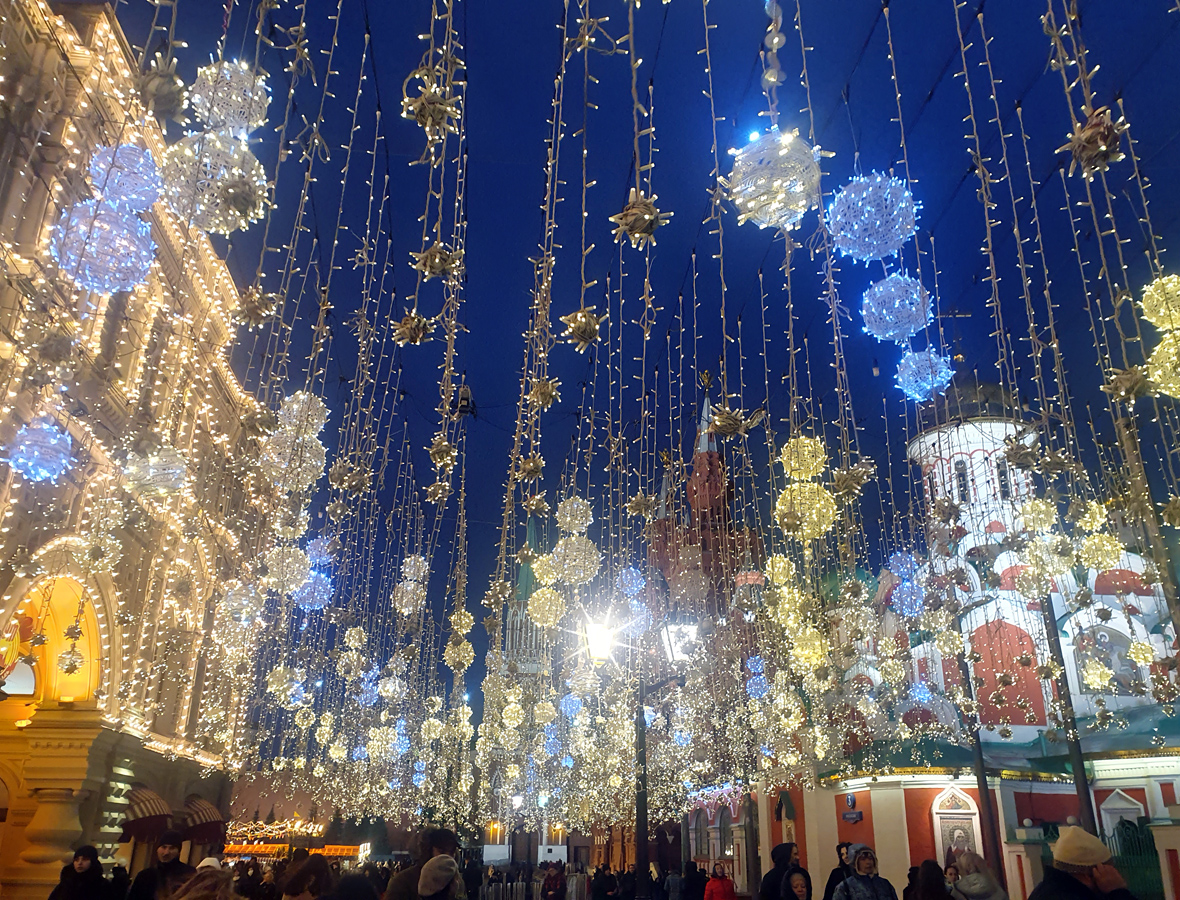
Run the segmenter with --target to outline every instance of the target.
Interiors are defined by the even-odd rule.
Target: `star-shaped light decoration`
[[[876,472],[875,465],[871,460],[861,459],[847,467],[832,469],[832,492],[838,498],[848,500],[860,495],[865,485],[875,477]]]
[[[1162,517],[1164,522],[1168,525],[1172,527],[1180,528],[1180,497],[1172,496],[1166,503],[1162,505]]]
[[[519,481],[526,482],[534,481],[540,478],[542,474],[544,465],[544,459],[539,454],[535,453],[520,460],[517,469],[517,477]]]
[[[426,492],[427,500],[433,504],[440,504],[446,501],[452,492],[451,482],[440,479],[428,487]]]
[[[581,308],[560,318],[561,322],[567,326],[562,336],[567,342],[575,344],[578,353],[584,353],[587,348],[598,340],[599,335],[600,323],[607,319],[608,314],[604,314],[600,317],[594,315],[595,306]]]
[[[459,249],[453,250],[447,245],[441,241],[435,243],[421,252],[411,252],[411,256],[414,260],[411,267],[423,274],[426,280],[447,276],[457,278],[463,273],[463,251]]]
[[[346,458],[338,458],[329,469],[328,476],[330,485],[336,489],[359,495],[367,490],[371,482],[371,473],[368,469],[357,462]]]
[[[654,204],[658,197],[654,194],[649,198],[641,191],[631,187],[627,204],[621,212],[609,218],[610,222],[616,225],[614,232],[616,244],[626,237],[634,248],[643,248],[649,241],[654,247],[655,243],[654,233],[656,229],[667,222],[673,213],[661,213]]]
[[[531,383],[527,398],[532,409],[547,410],[556,402],[560,402],[560,381],[555,378],[538,378]]]
[[[522,507],[531,514],[541,516],[548,515],[550,508],[545,498],[545,491],[541,491],[527,497],[522,503]]]
[[[254,285],[242,294],[240,303],[235,313],[236,320],[248,329],[252,331],[260,328],[273,318],[280,303],[280,296],[275,293],[263,292],[260,286]]]
[[[628,514],[634,517],[641,517],[649,520],[655,512],[657,501],[657,497],[647,494],[643,492],[639,492],[627,503],[626,507]]]
[[[1110,163],[1121,161],[1125,155],[1119,150],[1120,136],[1128,127],[1124,119],[1112,120],[1110,108],[1103,106],[1088,112],[1086,120],[1077,126],[1066,144],[1058,148],[1056,152],[1070,152],[1072,156],[1069,174],[1073,174],[1079,165],[1086,180],[1092,180],[1096,174],[1107,171]]]
[[[433,322],[415,311],[408,310],[394,328],[394,340],[400,347],[408,344],[417,345],[427,340],[434,329]]]
[[[1136,364],[1125,369],[1112,368],[1108,375],[1106,384],[1101,386],[1101,390],[1110,395],[1113,399],[1126,404],[1133,404],[1138,398],[1150,395],[1156,392],[1155,386],[1148,377],[1145,367]]]
[[[1005,438],[1006,447],[1004,453],[1005,458],[1008,464],[1016,468],[1028,470],[1034,468],[1039,461],[1036,442],[1029,444],[1024,442],[1020,436]]]
[[[261,436],[268,435],[278,429],[278,418],[274,411],[261,407],[257,409],[250,410],[243,414],[240,421],[244,430],[251,436]]]
[[[429,142],[439,141],[445,133],[457,133],[457,121],[460,113],[458,96],[448,93],[439,81],[439,73],[433,66],[421,66],[407,78],[403,90],[402,117],[413,120],[423,128]],[[410,86],[413,81],[421,82],[418,93],[411,96]]]
[[[946,497],[942,497],[937,499],[931,507],[931,514],[935,519],[943,524],[950,524],[957,521],[961,515],[961,509],[958,504]]]
[[[765,415],[765,410],[757,409],[747,418],[740,409],[736,410],[731,409],[727,406],[718,406],[713,409],[713,419],[708,430],[726,439],[736,436],[746,437],[751,429],[757,425]]]
[[[1051,477],[1068,472],[1077,471],[1078,465],[1064,450],[1054,449],[1048,449],[1038,461],[1036,471],[1044,476]]]
[[[428,450],[429,457],[436,468],[440,473],[450,473],[454,468],[457,457],[457,451],[454,445],[449,442],[444,434],[436,435]]]

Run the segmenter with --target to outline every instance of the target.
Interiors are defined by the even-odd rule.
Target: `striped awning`
[[[171,806],[161,797],[153,791],[145,787],[134,787],[127,795],[128,805],[124,819],[122,843],[132,838],[144,841],[152,841],[169,828],[172,816]]]
[[[222,840],[225,834],[225,824],[223,815],[213,804],[198,795],[189,795],[185,802],[185,838],[195,843],[210,843]]]

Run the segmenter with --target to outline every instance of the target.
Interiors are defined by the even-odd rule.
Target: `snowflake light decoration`
[[[925,401],[942,394],[950,383],[955,372],[947,360],[931,350],[908,351],[899,362],[897,376],[897,384],[907,396],[916,401]]]
[[[89,179],[94,190],[110,205],[120,204],[132,212],[143,212],[150,208],[161,196],[163,185],[158,169],[149,151],[131,144],[124,144],[113,147],[98,147],[92,155],[89,167]]]
[[[423,128],[430,146],[439,141],[448,133],[456,133],[460,109],[458,96],[449,93],[440,82],[438,69],[430,66],[423,66],[410,73],[403,84],[402,117],[416,122]],[[416,83],[417,90],[411,86]]]
[[[322,610],[331,602],[333,587],[328,575],[320,571],[312,570],[303,584],[298,587],[292,595],[292,599],[295,605],[306,612]]]
[[[169,201],[179,216],[197,228],[214,233],[229,234],[261,218],[268,202],[268,184],[265,171],[246,143],[225,130],[212,130],[188,135],[169,147],[165,153],[162,171]]]
[[[1132,642],[1127,654],[1128,657],[1141,666],[1150,666],[1155,660],[1155,653],[1150,643],[1141,640],[1137,640]]]
[[[607,320],[607,314],[598,317],[594,313],[595,306],[587,306],[559,318],[561,322],[566,325],[566,329],[561,336],[568,342],[574,344],[577,352],[584,353],[587,348],[598,340],[601,322]]]
[[[10,466],[30,481],[37,482],[49,481],[54,482],[64,474],[70,465],[72,444],[70,436],[59,427],[55,420],[48,416],[41,416],[18,430],[7,459]]]
[[[845,255],[863,262],[881,259],[896,254],[916,230],[917,207],[904,181],[874,172],[867,176],[855,176],[834,197],[828,209],[827,222],[835,246]]]
[[[616,244],[626,237],[634,248],[642,248],[648,244],[655,245],[655,231],[672,217],[672,213],[661,213],[654,204],[658,197],[654,194],[649,198],[641,191],[632,187],[629,194],[628,201],[623,210],[608,220],[615,225],[614,235]]]
[[[879,340],[903,343],[909,338],[923,329],[932,321],[932,310],[929,294],[917,279],[896,272],[870,286],[865,292],[862,299],[862,313],[865,331]]]
[[[1066,144],[1058,148],[1056,152],[1070,152],[1072,157],[1069,172],[1071,176],[1079,165],[1086,180],[1092,180],[1096,174],[1106,171],[1111,163],[1120,161],[1125,157],[1119,148],[1120,136],[1127,126],[1123,118],[1113,121],[1109,107],[1100,107],[1089,112],[1085,121],[1077,125]]]
[[[737,209],[739,225],[751,220],[761,228],[771,227],[786,231],[796,227],[807,212],[819,206],[821,173],[818,162],[819,151],[798,136],[798,129],[783,133],[776,128],[755,137],[742,149],[729,151],[735,158],[731,174],[722,182],[728,191],[728,196]]]
[[[457,279],[462,276],[464,266],[462,249],[453,249],[445,243],[437,242],[419,252],[411,252],[411,256],[414,261],[412,267],[423,275],[424,279],[428,281],[435,278],[446,278]]]
[[[63,212],[53,232],[49,245],[49,253],[61,272],[85,290],[101,294],[131,290],[145,281],[155,258],[156,246],[150,235],[150,226],[128,208],[109,204],[97,198],[78,203]]]
[[[444,650],[443,656],[445,664],[456,673],[462,673],[469,667],[474,660],[475,653],[471,644],[467,640],[450,641]]]
[[[1093,690],[1105,690],[1109,685],[1111,680],[1114,676],[1113,670],[1108,666],[1099,660],[1092,658],[1086,662],[1082,672],[1082,677],[1085,684]]]
[[[266,124],[270,95],[265,72],[255,73],[250,65],[244,61],[233,62],[222,59],[199,68],[189,94],[189,104],[195,115],[207,126],[214,129],[226,129],[239,138]]]

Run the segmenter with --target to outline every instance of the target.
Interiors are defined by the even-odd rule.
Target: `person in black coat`
[[[1054,867],[1045,869],[1043,881],[1032,891],[1028,900],[1135,900],[1121,874],[1110,862],[1112,855],[1110,850],[1096,837],[1077,826],[1065,826],[1060,829],[1059,839],[1052,847]]]
[[[851,842],[839,842],[837,846],[838,865],[830,872],[825,889],[823,900],[833,900],[836,888],[847,878],[854,873],[848,858],[848,853]]]
[[[798,847],[795,843],[788,843],[784,845],[787,849],[787,867],[789,872],[801,873],[806,883],[806,894],[810,899],[812,892],[812,886],[810,874],[800,865],[800,853]],[[779,900],[796,900],[796,894],[785,876],[780,879],[779,890]]]
[[[179,857],[183,839],[178,831],[168,830],[161,835],[155,848],[156,864],[139,872],[132,884],[127,896],[127,900],[164,900],[195,873],[195,868],[181,861]]]
[[[761,882],[759,894],[759,900],[779,900],[783,879],[786,873],[792,867],[791,856],[797,856],[797,846],[793,843],[780,843],[773,848],[771,852],[772,869],[766,873]]]
[[[49,895],[49,900],[112,900],[110,885],[103,876],[103,870],[95,847],[87,845],[76,849],[72,863],[62,867],[59,883]]]
[[[689,861],[685,875],[684,894],[685,900],[703,900],[708,880],[707,872],[697,866],[694,862]]]
[[[812,900],[812,886],[810,877],[806,870],[798,866],[792,866],[784,876],[783,885],[784,893],[785,900]]]

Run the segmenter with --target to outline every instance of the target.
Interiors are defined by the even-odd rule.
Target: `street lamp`
[[[699,622],[694,618],[675,611],[670,614],[659,631],[665,654],[669,662],[675,665],[687,662],[696,653],[699,637]]]
[[[601,665],[610,659],[614,638],[614,633],[607,623],[598,623],[586,620],[583,631],[588,656],[595,665]]]

